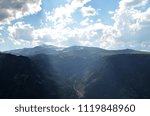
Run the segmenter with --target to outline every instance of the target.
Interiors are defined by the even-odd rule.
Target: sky
[[[81,46],[98,47],[106,49],[132,49],[139,50],[150,51],[150,0],[0,0],[0,51],[32,47],[44,44],[52,45],[60,47],[77,46]]]

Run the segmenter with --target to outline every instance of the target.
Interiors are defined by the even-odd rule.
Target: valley
[[[65,48],[61,48],[54,46],[43,45],[32,48],[28,48],[9,51],[0,54],[0,59],[1,63],[0,68],[0,72],[1,82],[3,86],[0,87],[0,98],[40,98],[61,99],[125,99],[135,99],[150,98],[150,53],[146,52],[137,51],[128,49],[122,50],[106,50],[99,48],[90,47],[76,46]],[[32,87],[32,84],[35,85],[36,89]],[[7,83],[8,79],[11,86]],[[23,61],[19,62],[18,58]],[[22,69],[18,68],[22,65]],[[13,70],[14,74],[10,74]],[[11,91],[18,91],[16,93]],[[11,57],[14,58],[13,62]],[[27,63],[25,59],[28,59]],[[29,81],[28,79],[33,79]],[[7,92],[7,97],[5,95]],[[33,94],[30,93],[33,91]],[[19,95],[22,94],[22,96]]]

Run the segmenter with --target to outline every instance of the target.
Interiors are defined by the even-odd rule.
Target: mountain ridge
[[[91,53],[90,52],[98,54],[102,54],[103,53],[105,55],[109,55],[111,52],[111,56],[113,54],[127,54],[131,53],[135,54],[137,53],[141,54],[139,53],[149,54],[150,52],[140,51],[135,50],[131,49],[127,49],[115,50],[108,50],[96,47],[79,46],[63,47],[59,47],[51,45],[47,45],[43,44],[45,45],[36,46],[32,48],[15,49],[14,50],[4,51],[4,53],[8,53],[16,55],[20,55],[27,56],[39,54],[57,54],[71,52],[76,52],[80,51],[87,52]]]
[[[30,61],[34,63],[38,69],[42,72],[44,78],[52,80],[56,85],[58,90],[59,96],[58,98],[91,98],[89,99],[98,98],[104,98],[102,99],[108,98],[113,99],[117,98],[118,99],[125,98],[129,99],[136,98],[150,98],[150,87],[149,83],[150,79],[149,80],[150,74],[148,70],[150,67],[150,56],[149,52],[145,52],[137,51],[129,49],[121,50],[106,50],[98,48],[92,47],[75,46],[66,48],[61,48],[53,46],[47,46],[39,46],[32,48],[20,50],[10,51],[6,51],[9,53],[14,55],[27,57]],[[55,89],[51,91],[55,92]],[[46,88],[48,89],[48,85]]]

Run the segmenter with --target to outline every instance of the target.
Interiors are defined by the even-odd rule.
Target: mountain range
[[[33,48],[29,48],[19,49],[8,51],[0,53],[0,98],[16,98],[25,99],[29,98],[34,99],[40,98],[59,99],[76,99],[80,98],[87,99],[145,99],[150,98],[150,53],[128,49],[122,50],[107,50],[99,48],[94,47],[74,46],[65,48],[48,45],[41,45]]]

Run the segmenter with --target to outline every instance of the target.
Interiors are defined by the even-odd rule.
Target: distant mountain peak
[[[59,48],[53,45],[43,44],[40,45],[33,47],[35,48],[39,47],[48,48]]]

